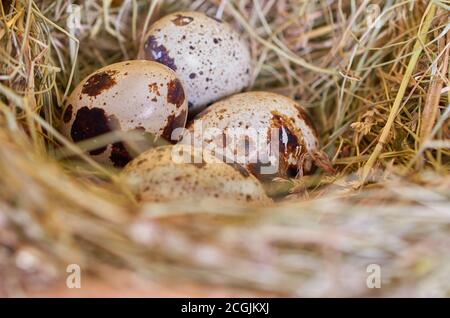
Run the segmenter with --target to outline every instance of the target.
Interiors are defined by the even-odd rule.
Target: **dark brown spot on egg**
[[[196,73],[190,73],[189,76],[190,79],[194,79],[196,77]]]
[[[120,124],[118,119],[114,115],[106,116],[105,111],[99,108],[95,108],[89,109],[88,107],[84,107],[77,111],[76,118],[71,129],[71,136],[74,141],[77,142],[91,138],[94,143],[96,142],[95,137],[105,134],[114,130],[120,130]],[[109,157],[115,167],[123,167],[132,159],[126,148],[121,141],[112,144],[111,153]],[[92,155],[101,155],[107,148],[105,145],[92,150],[88,152]]]
[[[177,14],[175,19],[172,20],[173,23],[177,26],[183,26],[187,25],[193,21],[195,19],[192,17],[186,16],[180,15],[182,14]]]
[[[171,58],[167,49],[164,45],[158,43],[154,36],[149,36],[144,46],[145,57],[146,59],[158,62],[167,66],[173,70],[177,70],[175,63],[173,58]]]
[[[173,79],[175,80],[172,80],[168,83],[167,100],[169,103],[174,104],[178,108],[183,105],[183,104],[185,100],[185,95],[183,87],[181,83],[178,79]]]
[[[167,120],[166,126],[165,126],[161,135],[164,139],[174,144],[175,143],[179,141],[177,140],[172,140],[172,132],[177,128],[184,127],[186,120],[187,115],[185,110],[182,110],[178,116],[175,116],[175,114],[170,115]]]
[[[272,112],[272,117],[271,128],[279,128],[279,141],[280,151],[285,154],[290,153],[294,153],[300,146],[301,148],[301,143],[299,142],[295,132],[292,130],[293,123],[291,123],[289,119],[282,115],[275,113],[277,112]]]
[[[125,146],[122,142],[117,142],[112,144],[111,153],[109,157],[114,166],[115,167],[119,167],[119,168],[123,167],[129,162],[133,159],[132,158]]]
[[[157,83],[153,83],[148,85],[149,89],[149,91],[157,95],[158,96],[160,96],[160,93],[159,88]]]
[[[72,119],[73,111],[73,106],[70,104],[69,104],[66,109],[64,113],[63,118],[64,123],[68,123]]]
[[[131,152],[127,149],[126,145],[122,142],[117,142],[112,144],[111,153],[109,157],[114,166],[119,168],[123,167],[135,157],[132,154],[136,155],[136,153]],[[145,134],[145,128],[141,126],[136,127],[129,132],[134,132],[139,133],[143,135]],[[117,122],[112,125],[118,127],[119,123],[116,119]],[[114,122],[111,118],[109,122]],[[139,149],[144,149],[143,147]]]
[[[304,143],[301,132],[288,117],[285,116],[276,112],[272,112],[271,129],[278,129],[279,147],[279,175],[283,177],[288,176],[293,176],[294,172],[297,174],[297,165],[301,160],[307,150]],[[269,134],[269,139],[272,137]]]
[[[269,163],[263,163],[263,162],[259,160],[255,163],[251,163],[247,165],[247,169],[256,177],[260,180],[263,181],[267,182],[271,181],[274,177],[278,176],[278,173],[276,172],[272,174],[269,174],[264,171],[263,170],[264,167],[268,169],[270,169],[271,164]],[[268,170],[266,171],[270,171],[272,170]]]
[[[77,112],[76,117],[72,125],[71,130],[71,137],[74,142],[79,142],[88,139],[92,139],[93,143],[96,143],[95,137],[105,134],[113,130],[118,124],[117,120],[113,117],[107,117],[105,111],[99,108],[95,108],[90,109],[86,106],[81,108]],[[88,152],[92,155],[99,155],[105,151],[107,147],[105,146],[101,146]]]
[[[206,163],[202,161],[203,162],[198,162],[198,163],[193,161],[190,163],[196,167],[196,168],[200,169],[204,167],[205,167]]]
[[[299,168],[298,170],[297,166],[293,165],[289,165],[287,170],[286,172],[286,176],[290,178],[295,178],[297,177],[299,173]]]
[[[105,90],[110,88],[116,84],[116,82],[113,76],[119,72],[117,71],[107,70],[109,71],[103,71],[92,75],[88,79],[84,84],[82,88],[82,94],[86,94],[94,97],[100,94]]]
[[[318,136],[318,133],[316,128],[312,121],[306,112],[302,107],[296,107],[296,108],[298,112],[298,117],[305,122],[307,126],[311,129],[316,137]]]

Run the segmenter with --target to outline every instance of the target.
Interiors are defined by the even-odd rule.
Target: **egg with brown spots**
[[[170,141],[173,130],[185,126],[187,115],[187,101],[183,85],[171,69],[161,64],[145,60],[134,60],[113,64],[100,69],[86,77],[75,89],[67,100],[65,111],[62,118],[63,123],[62,132],[75,143],[90,139],[94,146],[89,152],[91,156],[101,163],[110,164],[117,167],[122,167],[131,160],[130,151],[123,142],[116,142],[108,145],[100,144],[97,137],[113,131],[150,133]]]
[[[222,98],[238,92],[249,86],[251,79],[251,62],[249,46],[239,34],[228,24],[199,12],[178,12],[166,16],[153,24],[146,35],[146,40],[139,56],[146,59],[157,61],[168,66],[174,70],[186,88],[189,101],[189,108],[192,113],[198,112],[209,104]]]
[[[262,180],[270,180],[276,177],[295,177],[310,172],[315,164],[327,170],[331,168],[325,154],[319,150],[319,143],[316,131],[311,121],[302,107],[289,98],[278,94],[266,92],[248,92],[235,95],[211,105],[196,117],[194,121],[188,124],[188,130],[183,134],[182,144],[192,144],[209,150],[222,160],[226,160],[244,165],[256,176]]]
[[[267,204],[271,202],[259,181],[244,167],[234,164],[228,164],[220,161],[213,156],[199,149],[183,145],[169,145],[150,149],[137,157],[124,168],[123,175],[133,190],[138,200],[148,202],[191,201],[197,204],[204,200],[213,200],[230,201],[240,204]]]

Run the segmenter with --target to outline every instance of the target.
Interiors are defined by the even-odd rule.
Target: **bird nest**
[[[173,283],[223,287],[248,293],[287,296],[450,296],[450,247],[449,100],[449,68],[450,35],[449,2],[442,0],[425,1],[251,0],[160,1],[120,0],[53,1],[7,0],[0,4],[0,295],[21,295],[32,290],[43,289],[65,278],[67,264],[77,264],[91,277],[104,277],[104,267],[125,270],[167,286]],[[138,204],[115,171],[100,165],[84,153],[85,144],[73,144],[59,133],[64,101],[76,84],[88,74],[102,66],[136,57],[145,32],[154,20],[176,10],[192,10],[221,15],[249,41],[255,67],[251,89],[277,92],[297,100],[305,107],[318,128],[323,151],[327,153],[336,172],[331,173],[318,169],[314,174],[295,179],[275,179],[270,189],[277,193],[273,206],[249,207],[205,202],[195,206],[178,202]],[[380,269],[380,286],[371,286],[372,268]]]

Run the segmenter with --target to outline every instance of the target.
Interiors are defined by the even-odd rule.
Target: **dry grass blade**
[[[388,118],[373,152],[364,166],[362,173],[362,183],[364,183],[369,175],[369,174],[385,145],[389,137],[390,131],[399,111],[409,82],[423,49],[423,46],[427,39],[427,35],[436,11],[436,6],[432,3],[430,3],[423,25],[420,29],[420,33],[416,41],[416,43],[413,49],[413,55],[412,55],[405,73],[403,76],[401,84],[396,96],[396,98],[392,107]]]

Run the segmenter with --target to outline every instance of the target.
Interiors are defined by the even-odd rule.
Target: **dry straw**
[[[76,263],[95,276],[105,264],[131,270],[161,282],[180,281],[212,284],[280,295],[307,296],[450,296],[450,249],[449,100],[450,2],[443,0],[424,1],[330,0],[230,0],[162,1],[118,0],[55,1],[9,0],[1,2],[0,29],[0,295],[20,295],[33,286],[43,287],[62,277],[67,264]],[[198,10],[220,15],[235,26],[250,42],[255,65],[253,89],[278,92],[300,100],[317,123],[324,149],[332,159],[337,174],[331,175],[319,170],[314,175],[295,180],[276,180],[280,199],[273,207],[256,209],[224,205],[187,206],[181,202],[154,205],[138,206],[116,173],[97,164],[84,154],[90,143],[74,145],[57,133],[65,97],[79,80],[96,68],[120,60],[133,58],[142,42],[142,31],[161,15],[180,9]],[[382,289],[368,289],[366,283],[368,264],[380,264],[382,271]],[[124,136],[110,135],[104,137],[105,144]]]

